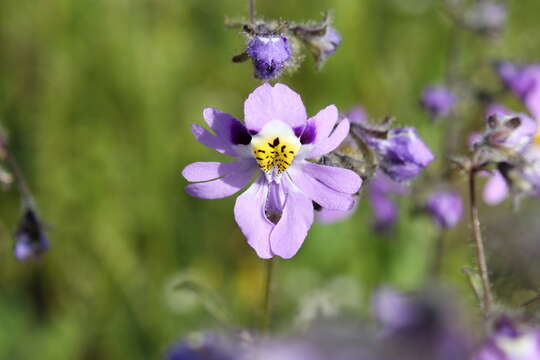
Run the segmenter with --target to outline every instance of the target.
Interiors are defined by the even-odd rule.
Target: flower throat
[[[253,151],[256,160],[259,166],[263,171],[268,172],[274,167],[277,168],[278,172],[284,172],[291,164],[298,152],[299,146],[282,140],[280,137],[274,137],[269,140],[263,141],[253,147]]]

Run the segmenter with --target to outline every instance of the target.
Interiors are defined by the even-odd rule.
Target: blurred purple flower
[[[379,158],[382,171],[395,181],[402,182],[408,181],[419,175],[422,170],[435,158],[432,152],[420,138],[415,128],[411,127],[398,128],[390,129],[384,137],[373,136],[368,132],[363,132],[363,137],[368,145],[373,148]]]
[[[487,128],[483,135],[485,144],[492,147],[508,149],[519,153],[526,149],[533,139],[538,129],[536,121],[524,114],[507,114],[503,115],[501,112],[497,112],[487,118]]]
[[[181,174],[189,181],[196,183],[186,186],[186,191],[193,196],[206,199],[226,198],[239,191],[255,176],[255,180],[244,193],[237,198],[234,211],[236,220],[250,245],[260,258],[270,258],[276,255],[285,258],[290,258],[296,254],[303,242],[313,222],[313,203],[330,210],[349,211],[354,205],[356,200],[353,194],[357,193],[363,180],[351,170],[308,162],[305,158],[317,158],[337,148],[349,132],[349,121],[343,120],[334,128],[338,118],[338,110],[334,105],[328,106],[313,117],[308,119],[300,96],[283,84],[263,84],[252,92],[245,103],[245,124],[229,115],[210,108],[204,110],[205,120],[215,135],[197,125],[192,126],[193,133],[200,142],[224,154],[237,158],[236,162],[199,162],[188,165]]]
[[[444,117],[449,115],[454,106],[456,102],[456,97],[447,87],[443,86],[432,86],[425,89],[421,97],[421,104],[432,116],[437,117]]]
[[[240,349],[236,346],[237,350],[235,355],[233,357],[232,346],[225,341],[221,336],[211,333],[206,333],[199,336],[198,338],[191,341],[184,339],[171,346],[166,355],[166,360],[232,360],[237,359],[240,353]]]
[[[540,359],[540,329],[534,328],[520,329],[507,318],[501,317],[495,325],[495,330],[491,336],[486,340],[475,356],[473,360],[533,360]]]
[[[368,119],[368,115],[364,108],[360,106],[354,106],[349,112],[346,117],[350,122],[352,124],[364,124],[366,123]]]
[[[480,0],[466,12],[464,20],[466,25],[470,28],[483,34],[494,35],[499,33],[504,29],[508,16],[506,5],[498,1],[490,0]]]
[[[434,222],[441,228],[444,229],[454,227],[460,221],[463,210],[461,196],[457,191],[447,190],[439,190],[432,193],[429,197],[426,203],[426,208],[433,218]]]
[[[21,219],[17,230],[14,235],[15,242],[13,252],[16,258],[21,261],[27,260],[38,256],[49,248],[49,242],[42,225],[35,211],[30,208],[26,208]]]
[[[315,58],[317,63],[320,68],[323,63],[327,60],[327,58],[336,52],[342,40],[340,33],[332,26],[327,26],[324,35],[312,37],[307,40],[315,50]]]
[[[247,47],[247,53],[253,62],[256,77],[265,80],[272,79],[278,76],[291,58],[292,52],[288,39],[282,35],[256,35],[249,40]]]
[[[448,294],[443,294],[438,292],[409,295],[396,291],[390,288],[382,288],[375,293],[372,304],[373,311],[376,318],[382,326],[380,345],[382,352],[380,359],[395,359],[397,355],[400,359],[409,360],[427,359],[434,360],[446,360],[469,359],[470,347],[470,342],[466,334],[456,319],[456,312],[448,299]]]
[[[530,112],[536,120],[540,119],[540,64],[535,64],[523,66],[519,66],[510,62],[504,61],[496,64],[496,69],[500,77],[506,86],[517,96],[522,100]]]
[[[409,188],[403,184],[394,181],[384,174],[378,171],[369,183],[369,193],[370,205],[373,211],[375,219],[374,228],[377,231],[382,232],[391,228],[396,223],[398,212],[397,206],[390,196],[394,194],[400,195],[404,195],[409,192]]]

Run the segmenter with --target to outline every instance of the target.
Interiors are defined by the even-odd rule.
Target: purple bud
[[[30,208],[26,208],[17,230],[14,235],[15,242],[13,251],[15,256],[18,260],[23,261],[36,257],[48,249],[49,245],[49,242],[44,232],[41,224],[34,210]]]
[[[402,182],[410,180],[417,176],[430,162],[434,160],[434,155],[424,142],[420,138],[415,128],[411,127],[404,127],[389,130],[385,139],[364,135],[367,144],[372,147],[379,157],[381,169],[392,179],[399,182]]]
[[[328,57],[336,52],[342,40],[340,33],[334,28],[330,26],[327,26],[325,34],[322,36],[317,37],[313,37],[308,40],[311,45],[312,45],[316,52],[316,60],[318,65],[321,66]]]
[[[421,104],[432,116],[437,117],[441,117],[448,116],[450,112],[454,106],[456,102],[456,98],[454,94],[450,90],[443,86],[433,86],[425,89],[421,97]]]
[[[346,117],[350,122],[351,123],[360,124],[364,124],[367,122],[368,116],[364,108],[360,106],[356,106],[350,110]]]
[[[508,16],[506,6],[499,2],[491,0],[481,0],[468,11],[465,15],[465,24],[470,28],[483,34],[496,34],[502,31],[506,23]]]
[[[459,221],[462,215],[463,209],[461,197],[459,193],[455,191],[441,190],[432,193],[428,199],[426,205],[426,209],[431,215],[435,223],[442,229],[454,227]]]
[[[373,211],[375,219],[374,229],[379,232],[383,232],[390,229],[395,223],[397,219],[398,211],[397,206],[390,196],[394,194],[401,195],[406,195],[409,191],[408,187],[394,181],[382,173],[381,172],[377,172],[372,179],[369,185],[369,195],[370,205]]]
[[[247,52],[253,61],[256,77],[265,80],[272,79],[278,76],[284,68],[291,57],[292,51],[287,38],[281,35],[257,35],[249,40],[247,47]]]

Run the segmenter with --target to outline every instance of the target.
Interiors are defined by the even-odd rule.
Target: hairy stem
[[[256,15],[255,8],[255,4],[256,0],[248,0],[248,6],[249,16],[250,22],[252,26],[255,25],[255,19]]]
[[[469,171],[469,189],[470,211],[470,223],[471,221],[473,239],[475,243],[476,258],[483,291],[482,296],[482,308],[485,314],[489,313],[491,309],[493,299],[492,296],[490,283],[482,236],[476,197],[476,175],[477,171],[474,168]]]
[[[272,257],[268,260],[266,260],[266,269],[264,289],[263,315],[261,328],[263,332],[268,332],[270,324],[271,316],[271,302],[272,288],[273,266],[274,261]]]
[[[21,170],[15,157],[11,152],[9,148],[4,134],[0,132],[0,152],[3,152],[6,161],[10,168],[13,173],[15,181],[19,190],[21,197],[24,206],[32,206],[33,202],[31,193]]]

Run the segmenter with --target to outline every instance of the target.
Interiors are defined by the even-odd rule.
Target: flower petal
[[[247,238],[248,243],[256,252],[259,257],[264,259],[271,258],[272,254],[270,250],[270,234],[274,226],[265,216],[265,205],[268,194],[268,185],[262,176],[254,183],[242,194],[237,198],[234,209],[235,219],[245,237]]]
[[[242,189],[253,176],[254,172],[254,168],[250,168],[244,172],[233,173],[218,179],[206,182],[190,184],[186,186],[186,192],[192,196],[204,199],[214,199],[227,197],[232,195]]]
[[[315,132],[316,134],[314,142],[317,143],[324,140],[328,138],[334,126],[337,121],[339,116],[337,107],[335,105],[331,105],[318,112],[315,116],[308,120],[308,122],[312,122],[315,127]]]
[[[182,174],[187,181],[194,182],[207,181],[225,176],[232,173],[242,172],[256,165],[252,159],[244,159],[233,162],[196,162],[188,165],[183,169]]]
[[[497,171],[486,183],[483,192],[483,197],[485,202],[490,205],[496,205],[503,201],[508,195],[509,190],[505,180],[503,176]]]
[[[292,184],[289,184],[286,189],[287,193],[284,209],[281,217],[279,221],[276,225],[270,236],[271,249],[272,253],[286,259],[293,257],[297,253],[303,242],[313,222],[313,206],[312,201],[297,189],[293,188]]]
[[[315,212],[315,218],[317,222],[324,224],[330,224],[344,220],[350,217],[355,211],[359,202],[356,202],[352,209],[348,211],[330,210],[325,208],[321,208],[320,210]]]
[[[196,124],[192,124],[192,132],[196,139],[202,144],[219,152],[231,156],[236,157],[238,156],[231,146],[232,144],[212,134],[201,126]]]
[[[305,108],[299,95],[285,85],[278,83],[273,87],[266,82],[252,92],[244,104],[245,118],[246,127],[251,131],[258,132],[263,128],[265,124],[273,120],[279,120],[288,123],[292,128],[305,126],[307,116]]]
[[[329,137],[318,142],[307,156],[309,158],[316,158],[321,156],[332,151],[338,147],[349,133],[349,129],[350,125],[348,120],[346,119],[341,121]]]
[[[355,200],[353,196],[339,192],[325,185],[298,169],[290,169],[287,173],[291,176],[293,183],[305,194],[312,200],[324,208],[335,210],[348,211],[354,206]]]
[[[206,108],[203,112],[203,117],[208,125],[216,134],[219,137],[226,142],[234,144],[241,144],[246,145],[250,143],[251,137],[248,132],[243,123],[242,123],[231,115],[224,113],[212,108]]]
[[[342,168],[322,165],[317,164],[305,161],[302,165],[303,171],[329,187],[337,191],[350,194],[354,194],[358,192],[362,184],[361,178],[354,172],[350,170]]]

